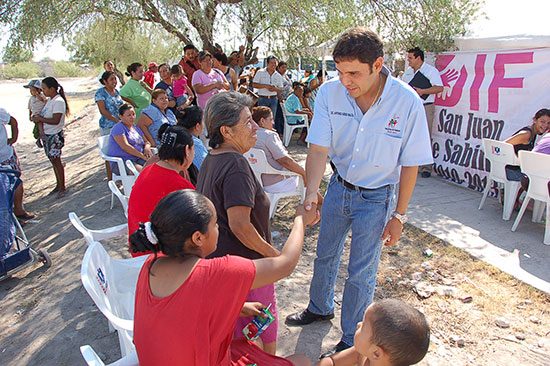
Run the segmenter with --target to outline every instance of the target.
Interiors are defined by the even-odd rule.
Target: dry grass
[[[383,248],[377,280],[376,298],[397,298],[407,302],[423,311],[430,323],[432,334],[430,351],[420,365],[494,365],[499,364],[550,365],[550,296],[527,285],[435,237],[412,226],[405,225],[402,237],[396,246]],[[421,272],[421,280],[432,286],[450,286],[456,288],[456,296],[443,296],[436,293],[427,298],[420,297],[414,290],[414,282],[410,282],[415,272]],[[288,234],[294,212],[294,204],[286,202],[281,204],[272,229]],[[304,252],[310,255],[314,254],[318,231],[318,227],[308,229],[306,236],[310,238],[304,246]],[[349,253],[349,238],[347,239],[336,290],[337,296],[344,279]],[[510,328],[503,329],[496,326],[494,320],[504,316],[510,323]],[[435,255],[429,259],[421,253],[423,248],[430,248]],[[469,295],[473,299],[468,303],[461,302],[460,296]],[[459,348],[455,338],[464,338],[465,346]],[[529,317],[537,317],[541,322],[535,325]]]

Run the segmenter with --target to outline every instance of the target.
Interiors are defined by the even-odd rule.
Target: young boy
[[[423,314],[410,305],[396,299],[387,299],[375,302],[368,307],[365,313],[363,322],[358,323],[358,327],[354,339],[354,346],[343,351],[336,353],[317,362],[314,366],[404,366],[418,363],[423,359],[428,350],[430,339],[430,333],[429,326]]]
[[[23,87],[30,89],[31,96],[28,103],[29,115],[29,119],[34,115],[40,114],[42,110],[46,103],[47,99],[42,92],[42,88],[40,80],[31,80],[28,84]],[[35,127],[33,129],[33,135],[36,140],[36,145],[41,148],[43,147],[40,137],[44,135],[43,123],[35,123]]]

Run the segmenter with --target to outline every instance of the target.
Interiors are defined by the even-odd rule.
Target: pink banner
[[[439,55],[435,65],[440,71],[445,91],[436,96],[432,146],[437,174],[451,180],[456,183],[480,191],[484,190],[490,166],[481,149],[481,142],[484,137],[504,141],[522,127],[531,125],[534,114],[541,108],[550,108],[550,48],[536,48],[538,49],[447,52]]]

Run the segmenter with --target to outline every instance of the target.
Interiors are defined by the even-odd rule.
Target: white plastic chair
[[[546,204],[546,219],[544,241],[544,245],[550,245],[550,198],[548,190],[548,184],[550,180],[550,155],[535,152],[525,151],[519,151],[519,159],[522,172],[529,177],[529,186],[524,200],[520,210],[511,230],[515,232],[531,199],[542,202]],[[534,206],[532,222],[539,221],[544,210],[544,206],[540,204]]]
[[[116,182],[121,181],[124,195],[129,197],[132,187],[136,180],[137,176],[127,174],[127,173],[123,159],[116,157],[108,156],[108,152],[109,136],[102,136],[98,138],[99,154],[102,159],[108,162],[113,162],[117,164],[119,172],[119,174],[112,173],[112,181]],[[114,195],[112,192],[111,199],[111,210],[113,207],[114,199]]]
[[[74,212],[70,212],[68,216],[71,223],[83,236],[87,242],[88,246],[95,242],[97,242],[108,239],[114,237],[128,234],[128,227],[127,223],[99,230],[92,230],[87,228],[81,221],[78,216]]]
[[[109,180],[108,185],[111,191],[119,200],[122,206],[126,219],[128,216],[128,197],[124,195],[123,194],[114,182],[115,181],[110,181]]]
[[[287,146],[289,145],[292,135],[295,129],[299,128],[303,128],[305,127],[308,132],[309,130],[308,116],[304,114],[293,114],[288,112],[284,103],[281,103],[282,108],[283,112],[284,123],[283,138],[284,145]],[[303,117],[303,121],[296,124],[289,124],[287,117],[289,116]],[[308,145],[309,147],[309,142]]]
[[[88,366],[105,366],[104,362],[98,356],[91,346],[85,345],[80,347],[80,351]],[[139,361],[136,352],[133,352],[123,357],[115,362],[106,366],[139,366]]]
[[[130,259],[114,259],[108,254],[100,243],[94,242],[87,249],[83,259],[81,270],[81,280],[86,290],[98,308],[116,330],[118,334],[121,353],[123,357],[135,351],[133,340],[133,326],[135,293],[138,277],[143,264],[148,256],[141,256]]]
[[[134,176],[134,180],[135,178],[136,180],[139,175],[139,172],[135,166],[133,162],[134,161],[128,160],[125,161],[126,166]]]
[[[493,181],[504,185],[504,197],[503,220],[509,220],[512,213],[517,194],[521,186],[520,182],[510,181],[506,178],[505,165],[511,165],[520,166],[519,160],[514,151],[513,145],[505,142],[483,138],[482,142],[482,149],[486,158],[490,161],[491,169],[488,177],[486,186],[478,209],[482,209],[488,194],[491,188]]]
[[[252,168],[257,179],[263,187],[263,183],[261,178],[262,174],[275,174],[287,176],[298,176],[299,181],[297,189],[292,191],[277,193],[265,192],[270,200],[270,218],[274,217],[278,202],[281,198],[293,196],[300,196],[301,200],[303,200],[305,195],[305,189],[302,176],[294,172],[278,170],[269,165],[264,150],[253,148],[244,154]]]

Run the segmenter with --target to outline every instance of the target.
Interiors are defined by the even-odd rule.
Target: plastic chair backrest
[[[135,293],[137,281],[140,271],[147,256],[142,256],[130,259],[112,259],[100,243],[94,242],[87,249],[83,259],[81,270],[81,280],[86,290],[98,308],[118,332],[121,351],[123,357],[135,350],[133,343],[133,325]]]
[[[100,136],[98,139],[98,144],[100,152],[100,154],[105,155],[103,156],[108,156],[109,137],[110,136]]]
[[[528,151],[519,151],[519,159],[522,172],[529,177],[529,186],[527,194],[535,199],[546,202],[550,199],[548,189],[548,183],[550,179],[550,155]]]
[[[290,126],[295,127],[306,126],[308,123],[308,116],[304,114],[292,113],[290,113],[286,107],[285,102],[281,104],[283,110],[283,114],[284,122]],[[288,124],[287,119],[288,115],[289,116],[301,117],[303,119],[301,121],[296,123],[297,124]]]
[[[112,181],[121,181],[124,193],[124,195],[129,196],[132,188],[137,176],[127,174],[126,167],[122,158],[109,156],[108,154],[109,140],[109,136],[102,136],[98,138],[98,142],[100,157],[106,161],[112,162],[117,164],[119,172],[118,174],[113,173]]]
[[[260,149],[253,148],[244,154],[247,159],[257,179],[263,187],[261,176],[263,174],[278,174],[276,170],[271,167],[268,162],[264,151]]]
[[[127,167],[132,173],[136,178],[136,180],[139,175],[139,173],[133,162],[130,160],[126,160],[125,163]]]
[[[128,234],[128,227],[127,223],[99,230],[92,230],[87,228],[81,221],[78,216],[74,212],[70,212],[68,216],[71,223],[83,236],[87,242],[88,246],[95,242],[97,242],[114,237]]]
[[[520,165],[519,160],[514,151],[513,145],[502,141],[493,140],[484,138],[482,141],[483,150],[486,158],[491,162],[490,172],[491,178],[497,181],[502,182],[507,181],[505,169],[505,165],[513,165],[518,166]]]
[[[119,200],[121,204],[125,215],[127,219],[128,216],[128,197],[122,194],[122,193],[114,181],[110,181],[109,180],[108,185],[111,191]]]

